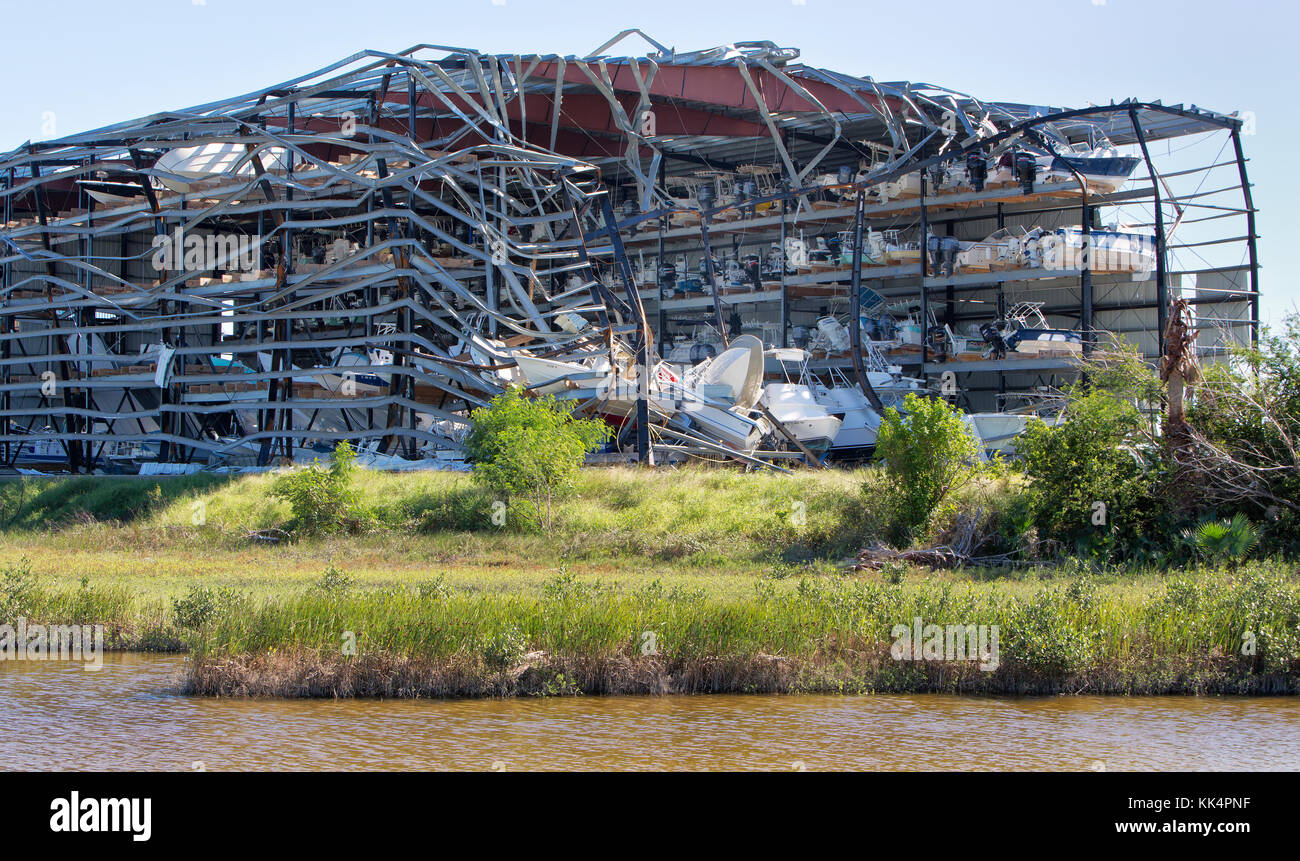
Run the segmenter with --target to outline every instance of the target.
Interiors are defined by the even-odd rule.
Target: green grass
[[[576,691],[634,691],[647,671],[663,677],[656,689],[667,689],[720,663],[730,668],[708,682],[708,690],[967,690],[985,692],[1247,692],[1300,690],[1300,584],[1287,565],[1263,563],[1233,571],[1198,569],[1150,586],[1080,577],[982,582],[918,577],[897,583],[862,575],[755,579],[749,595],[730,598],[657,580],[635,589],[588,581],[567,573],[552,576],[531,593],[472,590],[451,585],[442,577],[380,588],[366,587],[337,569],[302,588],[260,597],[234,589],[195,587],[172,601],[143,598],[114,582],[61,585],[11,567],[0,574],[0,611],[36,622],[107,625],[109,644],[117,648],[188,650],[195,656],[196,691],[227,693],[292,693],[303,688],[284,679],[316,678],[315,694],[340,694],[323,680],[366,668],[345,687],[393,693],[381,683],[418,666],[413,691],[455,693],[508,692],[513,668],[548,667],[527,691],[550,689],[565,674]],[[995,673],[976,673],[972,665],[906,663],[888,659],[893,628],[919,617],[929,624],[996,625],[1000,632],[1000,665]],[[427,678],[459,667],[459,681],[430,683]],[[1243,654],[1243,636],[1249,632],[1255,649]],[[647,631],[655,648],[646,656]]]
[[[1074,689],[1140,692],[1294,690],[1300,677],[1300,577],[1292,564],[1268,560],[1230,569],[1084,571],[1078,568],[847,573],[840,562],[884,531],[879,496],[860,491],[875,472],[803,472],[790,476],[701,469],[649,472],[584,470],[574,496],[557,509],[557,530],[549,537],[491,525],[491,500],[460,474],[362,474],[361,496],[377,514],[375,531],[362,535],[308,538],[271,547],[250,541],[249,532],[285,526],[290,512],[266,493],[274,476],[145,480],[75,479],[0,485],[0,616],[52,623],[104,623],[116,648],[192,650],[198,690],[225,693],[394,693],[390,680],[412,674],[405,690],[428,693],[679,690],[917,690],[1040,691]],[[928,623],[999,626],[1002,665],[996,674],[889,660],[890,630],[919,616]],[[357,656],[344,655],[345,631],[356,636]],[[642,655],[646,632],[653,633],[658,655]],[[1245,633],[1253,635],[1255,654],[1240,653]]]
[[[866,499],[858,491],[862,474],[830,471],[789,476],[688,469],[647,473],[620,469],[583,471],[573,496],[558,507],[554,534],[546,536],[518,531],[493,525],[492,500],[465,475],[452,473],[398,474],[363,472],[360,479],[361,500],[377,514],[378,529],[366,535],[308,538],[269,548],[250,539],[250,532],[287,526],[290,520],[288,505],[267,495],[274,475],[258,475],[229,480],[200,477],[155,480],[86,478],[0,483],[0,559],[28,558],[36,571],[68,583],[84,576],[121,583],[144,595],[171,597],[195,581],[267,594],[309,583],[329,563],[343,564],[362,582],[373,587],[408,583],[441,573],[467,589],[530,591],[562,566],[579,574],[641,585],[664,577],[733,597],[749,590],[749,579],[774,569],[830,570],[834,562],[851,555],[875,529]]]

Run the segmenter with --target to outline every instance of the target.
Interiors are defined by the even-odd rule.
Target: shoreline
[[[412,699],[448,699],[569,696],[649,696],[715,694],[939,694],[969,696],[1035,696],[1090,695],[1136,697],[1181,695],[1198,696],[1294,696],[1300,694],[1300,673],[1253,674],[1234,661],[1175,660],[1097,668],[1056,676],[1021,671],[1014,667],[986,673],[968,664],[944,661],[905,666],[892,662],[886,654],[822,663],[765,655],[721,657],[685,661],[642,657],[565,658],[535,654],[514,668],[491,670],[468,658],[439,661],[384,655],[361,656],[350,659],[324,658],[307,652],[197,659],[188,669],[180,691],[189,696],[230,697]]]

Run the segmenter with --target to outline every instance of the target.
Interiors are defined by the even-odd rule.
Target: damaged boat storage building
[[[5,465],[85,471],[134,463],[263,465],[314,456],[349,438],[377,464],[454,457],[470,411],[512,383],[565,398],[618,424],[620,452],[688,451],[753,458],[782,447],[805,457],[871,442],[873,414],[908,390],[929,387],[984,415],[1012,413],[1075,374],[1074,359],[1116,332],[1156,358],[1170,303],[1181,296],[1195,309],[1203,356],[1258,338],[1259,300],[1254,214],[1238,116],[1135,100],[1067,109],[988,101],[928,84],[889,83],[800,64],[798,50],[751,42],[682,54],[658,45],[642,57],[610,54],[628,31],[587,57],[489,54],[423,45],[395,54],[368,51],[263,91],[40,143],[26,143],[0,158],[2,287],[0,302],[0,449]]]

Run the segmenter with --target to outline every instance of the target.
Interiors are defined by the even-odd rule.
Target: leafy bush
[[[29,562],[24,558],[0,570],[0,624],[8,623],[12,624],[18,617],[31,615],[33,606],[38,593],[37,577],[32,573]]]
[[[522,660],[528,648],[524,636],[516,625],[508,625],[491,633],[482,647],[481,653],[485,664],[496,669],[506,669],[516,665]]]
[[[1207,366],[1188,412],[1188,421],[1209,445],[1200,445],[1196,452],[1206,464],[1187,485],[1206,505],[1226,515],[1240,511],[1263,522],[1262,538],[1266,552],[1300,552],[1300,313],[1286,316],[1281,334],[1265,331],[1257,348],[1235,348],[1228,361]]]
[[[892,407],[887,409],[881,423],[876,444],[876,457],[883,461],[898,501],[896,538],[910,539],[948,495],[974,477],[979,470],[979,443],[961,419],[960,413],[941,400],[907,394],[902,413]]]
[[[1134,559],[1160,551],[1168,545],[1164,511],[1155,497],[1162,474],[1158,456],[1134,444],[1143,420],[1136,407],[1108,391],[1073,389],[1066,422],[1053,427],[1035,419],[1016,442],[1024,471],[1032,480],[1026,492],[1027,514],[1042,538],[1060,542],[1061,549],[1106,562],[1118,553]]]
[[[272,496],[288,501],[293,513],[292,530],[308,533],[360,532],[373,525],[374,517],[361,503],[359,493],[354,484],[356,466],[356,453],[345,439],[337,444],[329,467],[325,468],[316,463],[284,474],[277,479],[270,492]]]
[[[453,587],[446,582],[445,575],[440,575],[437,577],[417,584],[417,593],[422,599],[437,600],[443,600],[450,597],[453,593]]]
[[[321,577],[313,586],[311,591],[329,596],[340,596],[345,595],[355,587],[355,579],[350,575],[334,566],[329,566],[323,573]]]
[[[513,499],[521,496],[531,508],[529,512],[548,532],[552,527],[552,501],[569,490],[586,455],[611,438],[612,429],[602,421],[574,418],[568,405],[558,403],[552,395],[541,399],[525,399],[520,390],[512,388],[493,399],[489,407],[474,410],[471,414],[471,430],[464,443],[467,455],[474,465],[474,475],[485,487]]]
[[[195,586],[190,588],[185,596],[173,599],[173,614],[177,625],[182,628],[197,631],[204,630],[216,620],[220,614],[229,613],[243,604],[245,597],[229,588],[216,588],[201,586]]]
[[[1004,655],[1020,667],[1055,674],[1066,674],[1080,669],[1093,658],[1094,650],[1089,636],[1071,616],[1066,602],[1067,598],[1088,600],[1086,588],[1076,596],[1065,596],[1053,587],[1036,594],[1028,601],[1014,604],[1003,637],[1002,648]]]

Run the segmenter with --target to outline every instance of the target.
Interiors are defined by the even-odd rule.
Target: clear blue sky
[[[830,0],[643,0],[635,3],[538,0],[400,0],[281,2],[238,0],[66,1],[8,3],[0,17],[0,58],[5,110],[0,115],[0,152],[29,140],[47,139],[171,108],[187,107],[254,90],[315,69],[362,49],[399,50],[420,42],[504,52],[589,53],[620,29],[639,27],[664,44],[686,50],[761,38],[801,49],[803,63],[881,79],[923,81],[994,99],[1073,107],[1130,97],[1196,105],[1222,112],[1254,111],[1257,133],[1244,139],[1260,215],[1263,304],[1266,323],[1300,306],[1300,293],[1288,255],[1300,225],[1292,200],[1300,191],[1300,113],[1294,105],[1299,14],[1290,4],[1252,0],[1039,0],[1023,3],[929,0],[919,3]],[[614,52],[640,52],[640,43],[626,43]]]

